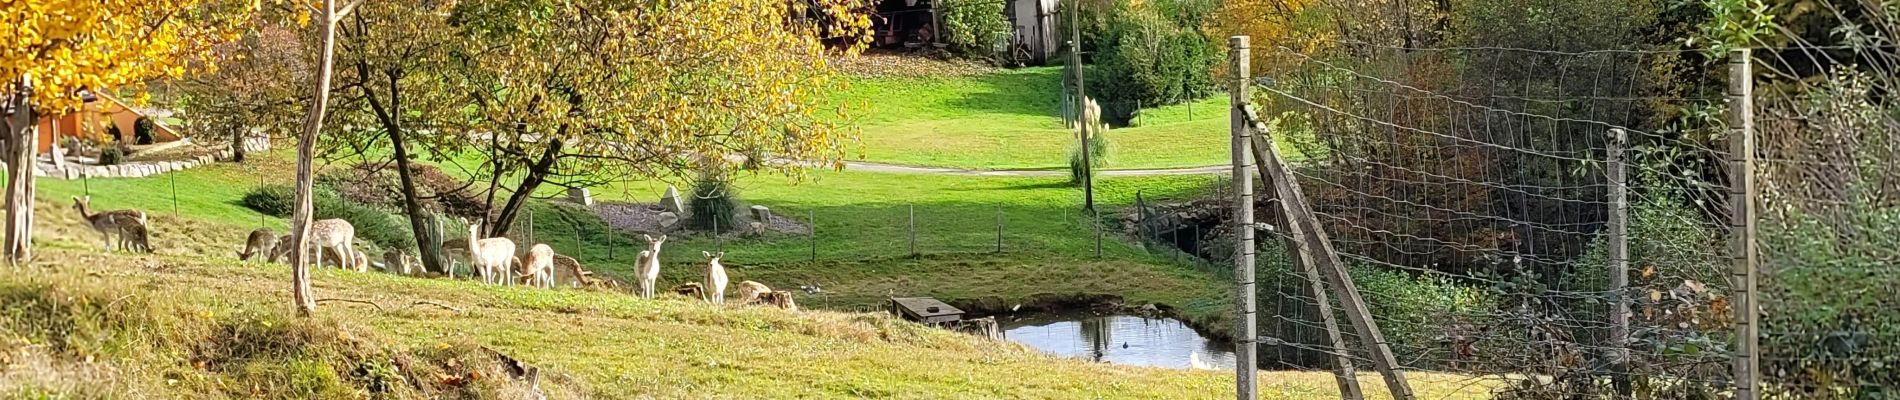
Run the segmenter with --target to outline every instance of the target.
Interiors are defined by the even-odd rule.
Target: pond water
[[[1118,364],[1186,369],[1196,360],[1206,367],[1231,370],[1234,362],[1231,344],[1209,340],[1179,320],[1125,315],[1056,314],[1029,316],[1016,319],[1006,316],[997,316],[1006,339],[1055,355]]]

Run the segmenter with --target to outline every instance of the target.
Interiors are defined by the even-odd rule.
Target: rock
[[[669,185],[660,201],[665,210],[677,214],[684,213],[684,208],[679,191],[673,186]]]
[[[569,188],[567,191],[569,200],[578,204],[590,206],[594,204],[591,194],[588,188]]]
[[[770,224],[772,215],[768,207],[760,205],[754,205],[750,207],[753,218],[760,223]]]
[[[664,231],[669,230],[680,222],[680,218],[677,213],[671,212],[662,212],[657,217],[657,223],[659,230]]]

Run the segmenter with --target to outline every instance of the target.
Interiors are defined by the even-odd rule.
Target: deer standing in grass
[[[449,279],[455,279],[454,270],[465,261],[472,265],[472,260],[461,260],[469,254],[468,249],[468,239],[461,238],[447,240],[442,242],[440,251],[447,264],[444,268]]]
[[[528,285],[545,288],[552,288],[554,284],[554,250],[546,244],[535,244],[530,248],[519,266],[521,275],[528,279]]]
[[[354,269],[360,272],[367,272],[367,262],[357,262],[365,258],[354,249],[354,228],[348,221],[341,219],[325,219],[312,222],[310,229],[310,243],[317,254],[315,265],[322,266],[324,250],[333,250],[335,258],[336,265],[345,269]]]
[[[269,228],[258,228],[250,233],[246,241],[244,249],[237,253],[241,261],[247,262],[254,257],[269,259],[273,263],[277,255],[276,249],[279,239]]]
[[[649,249],[641,252],[638,260],[637,273],[640,289],[640,296],[644,298],[653,298],[655,286],[660,270],[660,250],[667,236],[663,235],[657,239],[647,235],[642,235],[649,242]]]
[[[469,224],[468,245],[471,263],[481,274],[484,283],[495,284],[507,284],[510,264],[514,261],[515,243],[507,238],[479,238],[480,223]]]
[[[724,256],[724,252],[715,253],[702,251],[702,254],[710,260],[705,269],[705,276],[703,285],[705,289],[705,300],[716,305],[723,305],[725,290],[729,283],[729,279],[720,259]]]
[[[74,197],[74,207],[87,222],[90,227],[101,234],[108,252],[113,249],[113,236],[117,235],[119,250],[128,250],[127,245],[130,239],[126,233],[129,226],[135,225],[142,236],[148,220],[144,212],[133,210],[117,210],[92,213],[89,203],[89,197]]]

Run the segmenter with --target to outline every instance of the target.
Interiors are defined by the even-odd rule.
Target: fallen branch
[[[439,303],[423,300],[417,300],[410,306],[423,305],[431,305],[443,308],[454,312],[459,314],[466,312],[459,308]]]
[[[368,301],[350,299],[334,298],[327,298],[323,299],[319,299],[315,300],[315,303],[319,304],[332,301],[365,304],[369,305],[375,308],[379,311],[384,311],[383,307],[376,303]]]

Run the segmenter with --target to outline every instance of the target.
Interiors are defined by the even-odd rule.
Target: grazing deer
[[[586,270],[572,257],[557,254],[552,257],[553,278],[557,285],[565,283],[574,288],[578,288],[592,285],[592,272]]]
[[[117,210],[94,213],[90,210],[89,197],[74,197],[74,207],[87,222],[90,227],[101,234],[107,251],[111,251],[113,247],[113,235],[118,235],[118,246],[120,250],[127,250],[128,238],[125,234],[126,226],[139,224],[141,233],[148,221],[144,213],[136,210]]]
[[[705,272],[704,282],[706,301],[716,305],[723,305],[725,290],[729,283],[729,279],[720,259],[724,256],[725,252],[714,253],[701,251],[703,255],[709,259]]]
[[[507,238],[491,238],[479,239],[480,223],[469,224],[468,247],[471,264],[480,272],[484,283],[497,284],[507,284],[509,271],[510,262],[514,261],[515,243]]]
[[[640,253],[637,269],[637,276],[640,288],[640,296],[644,298],[654,298],[654,286],[660,273],[660,250],[667,237],[663,234],[660,238],[655,239],[648,235],[642,235],[649,242],[649,248]]]
[[[248,262],[252,257],[267,258],[274,262],[277,246],[280,239],[268,228],[258,228],[248,235],[244,248],[237,254],[241,261]]]
[[[756,301],[757,303],[771,305],[787,311],[797,311],[798,307],[795,303],[791,292],[782,290],[764,293],[761,293]]]
[[[440,247],[440,251],[448,265],[444,266],[448,277],[454,279],[454,270],[461,264],[466,261],[472,265],[472,260],[465,260],[469,254],[468,249],[468,239],[462,238],[456,238],[443,241]]]
[[[748,280],[740,282],[737,286],[736,293],[738,297],[738,303],[743,305],[752,303],[758,300],[759,296],[764,293],[768,293],[773,291],[768,286],[758,282]]]
[[[312,265],[322,266],[324,250],[334,250],[337,264],[340,268],[349,269],[353,268],[360,272],[367,272],[367,262],[358,262],[364,259],[363,255],[354,249],[354,228],[348,221],[341,219],[325,219],[314,221],[310,226],[310,243],[317,252],[316,262]]]
[[[153,251],[149,243],[149,235],[147,227],[142,224],[123,224],[121,228],[120,234],[123,239],[121,246],[123,250],[129,245],[132,252],[152,253]]]
[[[528,280],[529,285],[547,288],[553,288],[554,250],[546,244],[535,244],[530,248],[519,266],[521,275]]]
[[[383,267],[381,268],[386,272],[395,273],[406,276],[413,276],[418,275],[410,256],[396,249],[389,249],[382,256]]]
[[[269,254],[267,262],[276,263],[279,259],[283,259],[287,261],[288,254],[294,246],[291,242],[292,235],[286,234],[278,237],[276,244],[277,244]]]

